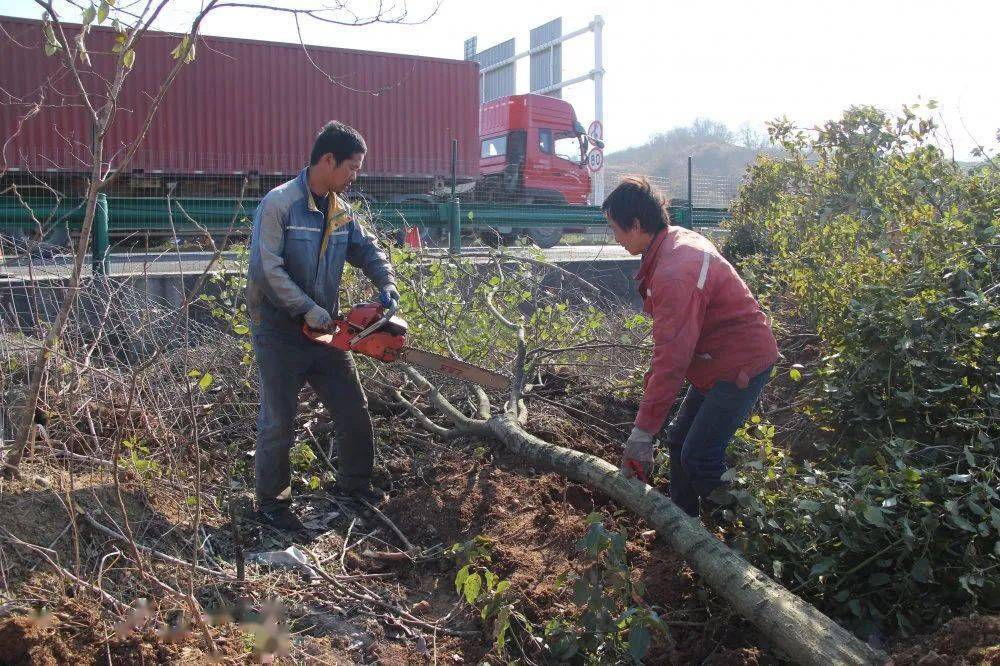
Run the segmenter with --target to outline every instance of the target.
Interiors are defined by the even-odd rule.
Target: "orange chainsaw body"
[[[354,306],[343,320],[335,320],[332,332],[317,331],[304,326],[303,331],[306,336],[313,340],[344,351],[353,351],[386,362],[395,361],[406,343],[407,323],[402,317],[392,316],[379,329],[351,344],[356,336],[383,317],[383,307],[376,303],[365,303]]]
[[[331,331],[319,331],[303,326],[303,334],[313,341],[345,351],[352,351],[387,363],[401,361],[499,391],[508,390],[510,379],[500,374],[470,363],[432,352],[411,348],[406,345],[408,326],[405,320],[395,316],[399,304],[395,304],[387,311],[378,303],[365,303],[353,307],[344,318],[334,321]]]

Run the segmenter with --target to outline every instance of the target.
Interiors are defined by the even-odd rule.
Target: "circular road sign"
[[[600,171],[603,166],[604,155],[602,150],[598,148],[594,148],[587,156],[587,161],[588,167],[591,172],[595,172]]]
[[[587,130],[587,134],[591,137],[598,140],[603,140],[603,127],[602,123],[598,120],[594,120],[589,126]]]

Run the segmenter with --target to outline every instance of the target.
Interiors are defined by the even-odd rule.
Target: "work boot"
[[[384,503],[387,499],[387,494],[383,491],[370,485],[361,486],[353,488],[344,488],[335,482],[327,488],[327,492],[335,496],[356,501],[361,504],[367,503],[377,507]]]
[[[288,504],[281,504],[259,509],[257,513],[259,520],[263,523],[283,532],[290,533],[306,533],[307,530],[298,517]]]

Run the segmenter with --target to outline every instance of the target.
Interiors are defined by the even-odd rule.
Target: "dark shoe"
[[[373,506],[379,506],[387,500],[387,495],[382,491],[369,485],[367,486],[346,489],[334,483],[328,488],[328,492],[335,496],[342,497],[349,500],[355,500],[362,504],[367,503]]]
[[[292,533],[292,532],[303,533],[308,531],[295,513],[288,505],[280,505],[257,510],[257,514],[260,521],[280,531]]]

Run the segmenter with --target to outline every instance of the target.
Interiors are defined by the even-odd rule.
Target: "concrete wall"
[[[184,295],[192,290],[197,280],[197,273],[182,275],[166,273],[151,275],[113,275],[103,283],[87,277],[82,285],[79,312],[96,316],[107,308],[110,300],[112,309],[133,311],[157,307],[176,311],[183,302]],[[66,290],[67,278],[46,276],[32,280],[11,277],[0,279],[0,324],[9,329],[13,327],[29,334],[38,329],[39,321],[48,322],[54,319]],[[641,303],[633,277],[639,266],[638,258],[614,260],[570,260],[558,262],[560,267],[579,276],[598,287],[609,301],[641,308]],[[191,316],[196,322],[207,325],[215,324],[207,308],[199,303],[192,308]],[[208,282],[205,292],[217,294],[217,287]]]

